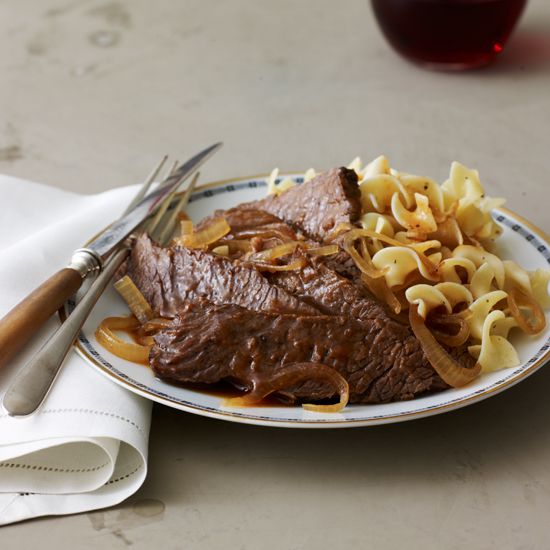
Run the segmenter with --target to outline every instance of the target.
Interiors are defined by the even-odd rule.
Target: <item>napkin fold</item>
[[[0,408],[0,525],[40,516],[75,513],[111,506],[127,498],[141,486],[147,471],[147,451],[151,412],[151,402],[135,395],[110,381],[72,351],[69,355],[51,391],[40,409],[27,418],[11,418]],[[80,195],[11,177],[0,175],[0,317],[49,276],[68,263],[72,252],[109,223],[120,215],[137,190],[136,186],[119,188],[93,196]],[[14,361],[0,370],[0,401],[14,375],[60,323],[53,317]]]

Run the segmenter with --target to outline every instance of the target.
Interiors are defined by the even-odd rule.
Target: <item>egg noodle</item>
[[[511,260],[503,260],[490,251],[495,240],[503,231],[491,215],[492,210],[502,205],[504,199],[486,197],[477,172],[457,162],[452,163],[449,177],[441,186],[431,179],[397,171],[391,168],[386,157],[380,156],[365,166],[358,157],[348,166],[357,173],[361,197],[361,229],[343,228],[348,230],[346,249],[363,269],[363,279],[373,294],[384,299],[396,315],[413,306],[425,322],[432,316],[460,321],[467,326],[468,350],[485,372],[518,365],[520,361],[516,350],[508,339],[510,331],[518,329],[529,334],[537,334],[545,328],[545,319],[541,309],[550,307],[548,288],[550,270],[527,271]],[[268,178],[268,193],[279,195],[296,184],[287,177],[277,183],[280,174],[276,168]],[[312,168],[303,175],[306,182],[312,179],[317,173]],[[360,250],[354,247],[360,241]]]

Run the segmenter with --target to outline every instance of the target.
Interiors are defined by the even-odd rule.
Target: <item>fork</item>
[[[138,232],[145,231],[154,239],[164,244],[169,241],[174,232],[178,214],[186,205],[199,177],[198,171],[181,197],[175,201],[175,205],[170,211],[170,207],[174,201],[175,192],[171,193],[160,205],[156,213],[149,219],[125,241],[124,245],[107,260],[103,270],[97,277],[70,315],[29,362],[21,372],[16,375],[4,397],[3,406],[11,416],[26,416],[35,411],[44,400],[53,384],[62,364],[87,317],[117,270],[128,256],[132,240]],[[168,157],[164,157],[151,173],[127,208],[126,212],[132,209],[145,195],[162,168]],[[172,174],[177,166],[177,162],[168,175]]]

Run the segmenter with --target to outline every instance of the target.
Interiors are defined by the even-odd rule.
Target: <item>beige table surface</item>
[[[0,172],[89,193],[140,180],[164,151],[183,157],[214,140],[224,139],[226,147],[204,170],[205,179],[215,179],[268,171],[275,166],[288,169],[342,165],[358,154],[367,159],[385,152],[397,167],[443,179],[453,158],[480,169],[489,193],[508,197],[509,206],[550,233],[548,189],[550,182],[550,1],[532,0],[512,42],[495,67],[463,75],[426,72],[402,61],[386,45],[375,26],[366,0],[140,0],[124,1],[44,0],[1,0],[0,5]],[[81,549],[109,548],[218,549],[398,549],[550,549],[550,369],[543,370],[504,394],[463,410],[424,420],[367,429],[324,431],[295,431],[239,425],[206,419],[156,406],[152,425],[150,471],[143,488],[126,503],[102,512],[26,522],[0,529],[0,548]]]

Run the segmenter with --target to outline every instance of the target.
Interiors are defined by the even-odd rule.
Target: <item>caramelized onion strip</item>
[[[328,256],[336,254],[340,251],[338,245],[327,245],[325,246],[307,248],[307,253],[315,256]]]
[[[460,387],[466,385],[479,376],[481,370],[481,366],[478,362],[474,367],[470,369],[463,367],[449,355],[437,341],[425,324],[423,319],[418,313],[418,304],[412,303],[409,309],[409,318],[412,330],[419,341],[428,360],[431,365],[444,382],[453,387]]]
[[[349,384],[338,371],[323,364],[312,362],[294,363],[283,367],[273,374],[268,381],[261,381],[255,384],[251,392],[241,397],[231,398],[224,401],[225,406],[247,406],[256,404],[269,395],[309,381],[320,381],[329,383],[339,395],[339,403],[324,405],[307,403],[302,405],[305,410],[317,412],[339,412],[344,409],[349,400]]]
[[[306,259],[302,257],[295,260],[288,264],[282,265],[271,264],[266,262],[258,261],[251,261],[250,263],[256,268],[260,271],[278,272],[279,271],[294,271],[302,269],[307,263]]]
[[[131,331],[137,329],[140,325],[139,321],[133,317],[108,317],[102,321],[96,330],[95,335],[99,344],[118,357],[136,363],[148,364],[151,346],[127,342],[116,335],[113,331],[117,330],[126,331]]]
[[[135,342],[140,345],[145,346],[151,347],[154,343],[154,338],[153,336],[144,334],[140,331],[134,335]]]
[[[256,237],[264,239],[272,238],[279,239],[282,243],[294,240],[292,235],[276,228],[270,228],[263,226],[265,227],[240,229],[233,230],[233,233],[236,238],[243,239],[248,239]]]
[[[252,251],[252,246],[249,240],[237,239],[221,239],[216,245],[223,246],[227,246],[229,250],[229,254],[240,253],[247,253]]]
[[[381,301],[386,303],[394,314],[399,315],[403,309],[403,305],[408,308],[408,303],[403,304],[398,298],[393,290],[388,285],[384,277],[378,278],[374,278],[364,273],[361,274],[361,279],[365,285],[373,295]],[[365,238],[361,238],[360,241],[361,254],[363,258],[370,258]]]
[[[469,325],[463,315],[453,314],[442,314],[440,315],[430,317],[430,330],[438,342],[439,342],[450,347],[458,347],[464,344],[468,339],[470,335]],[[453,334],[439,328],[435,328],[436,326],[441,328],[445,327],[456,328]]]
[[[339,223],[336,227],[332,229],[330,233],[325,240],[329,242],[334,240],[338,237],[342,235],[344,233],[348,232],[353,229],[353,227],[350,223],[342,222],[343,223]]]
[[[508,294],[508,303],[510,312],[517,322],[519,327],[526,333],[532,335],[537,334],[543,330],[546,326],[546,319],[543,310],[534,298],[515,286]],[[521,310],[528,310],[531,315],[527,315]]]
[[[292,253],[299,247],[305,250],[308,254],[318,256],[326,256],[333,255],[339,252],[339,248],[337,244],[321,246],[308,246],[307,243],[300,241],[291,241],[279,245],[269,249],[267,249],[255,254],[255,258],[262,260],[271,260],[279,258]]]
[[[132,335],[137,343],[146,346],[152,346],[154,343],[154,336],[156,333],[170,325],[172,321],[170,319],[162,318],[154,318],[144,324],[136,331],[132,331]]]
[[[222,256],[229,256],[229,246],[227,245],[221,245],[212,249],[212,253]]]
[[[357,250],[354,243],[355,241],[363,236],[360,232],[365,230],[353,229],[345,234],[343,238],[343,248],[353,260],[357,268],[365,275],[372,279],[378,279],[384,277],[385,271],[375,268],[369,254],[361,255]]]
[[[393,291],[388,286],[384,278],[372,278],[365,274],[361,274],[361,279],[372,294],[381,301],[387,304],[390,308],[392,312],[398,315],[402,310],[402,305],[401,303]]]
[[[166,318],[159,317],[152,319],[145,323],[142,327],[143,332],[147,334],[153,334],[163,329],[168,327],[172,322],[172,320]]]
[[[215,219],[203,229],[188,235],[184,234],[175,240],[177,243],[191,248],[204,248],[220,239],[229,233],[231,229],[226,219],[222,217]]]
[[[180,232],[182,236],[185,235],[192,235],[193,233],[193,223],[190,219],[180,220]]]
[[[293,253],[300,244],[302,244],[297,241],[291,241],[262,251],[255,254],[255,258],[257,258],[260,260],[270,260],[277,259],[286,255]]]
[[[114,284],[114,287],[127,304],[131,311],[140,322],[144,323],[153,317],[153,312],[151,307],[143,295],[128,275],[127,274]]]

